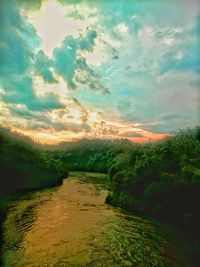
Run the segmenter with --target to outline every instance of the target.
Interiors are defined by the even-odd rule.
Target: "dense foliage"
[[[89,140],[81,140],[77,142],[67,142],[59,144],[58,146],[52,147],[46,151],[50,156],[60,160],[69,171],[88,171],[93,172],[108,173],[111,168],[115,163],[117,155],[135,145],[127,140],[108,140],[93,139]]]
[[[200,234],[198,230],[200,222],[200,132],[200,128],[181,130],[172,137],[160,142],[141,146],[140,149],[130,149],[119,154],[115,163],[110,170],[110,175],[112,182],[111,194],[107,197],[107,201],[115,205],[120,206],[126,209],[135,211],[161,218],[185,230],[200,240]]]
[[[200,237],[197,230],[200,222],[200,128],[182,130],[165,140],[159,142],[140,145],[134,144],[126,140],[83,140],[72,143],[68,142],[62,143],[56,146],[44,146],[34,143],[28,138],[1,127],[0,132],[0,142],[1,146],[0,157],[0,170],[2,174],[0,182],[1,183],[0,192],[1,196],[22,190],[36,189],[61,183],[62,179],[67,176],[67,171],[85,171],[109,173],[111,181],[110,192],[107,198],[107,202],[125,209],[134,211],[160,218],[173,224],[181,228],[196,237],[200,240]]]
[[[0,198],[8,195],[17,193],[21,191],[37,189],[50,186],[56,185],[62,182],[62,178],[67,175],[62,167],[62,163],[56,160],[48,155],[48,157],[44,157],[44,151],[35,143],[29,138],[19,134],[20,133],[11,132],[8,128],[0,127],[0,144],[1,148],[0,153],[0,170],[1,174],[0,183]]]
[[[199,212],[200,214],[200,128],[190,129],[191,128],[179,131],[167,139],[162,141],[140,145],[134,144],[126,140],[110,141],[112,140],[84,140],[74,143],[64,143],[50,149],[47,153],[52,157],[60,160],[67,170],[104,172],[110,174],[111,184],[110,193],[107,198],[107,202],[125,209],[135,211],[162,219],[182,228],[200,239],[196,232],[200,223]]]

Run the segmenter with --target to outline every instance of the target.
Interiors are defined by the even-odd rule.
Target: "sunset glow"
[[[200,61],[197,56],[199,49],[199,0],[185,1],[146,1],[99,1],[37,0],[39,1],[18,1],[11,3],[7,0],[2,6],[6,11],[3,21],[1,46],[0,123],[29,136],[35,140],[44,143],[57,143],[63,141],[73,141],[85,138],[125,138],[135,142],[140,143],[162,139],[180,128],[193,127],[199,123],[199,107]],[[13,24],[13,17],[17,20]]]

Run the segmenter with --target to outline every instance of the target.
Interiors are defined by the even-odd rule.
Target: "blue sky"
[[[92,1],[54,0],[38,1],[13,0],[9,1],[3,0],[1,4],[0,55],[0,122],[5,125],[29,135],[34,138],[46,142],[56,142],[66,140],[73,140],[88,137],[128,138],[134,141],[145,141],[162,138],[162,134],[167,134],[180,128],[193,127],[199,124],[200,50],[200,0],[151,0],[111,0],[107,1],[97,0]]]

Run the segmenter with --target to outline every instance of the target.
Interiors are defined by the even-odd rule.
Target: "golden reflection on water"
[[[4,235],[5,243],[3,249],[3,259],[5,267],[36,267],[41,266],[56,267],[68,267],[73,266],[77,267],[90,266],[96,267],[101,266],[109,267],[140,266],[148,267],[149,266],[161,267],[168,266],[179,267],[184,265],[176,265],[181,261],[180,257],[175,248],[157,233],[155,228],[150,221],[138,217],[127,216],[105,204],[105,199],[107,192],[104,190],[97,191],[94,185],[85,182],[77,175],[64,180],[63,185],[54,189],[43,190],[32,194],[12,204],[9,211],[4,227]],[[169,259],[164,258],[164,250],[167,251]],[[170,257],[175,263],[171,265],[167,265],[170,261]]]

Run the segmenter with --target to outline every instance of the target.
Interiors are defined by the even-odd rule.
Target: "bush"
[[[197,232],[198,213],[200,212],[200,156],[200,144],[199,140],[200,132],[199,128],[187,129],[179,131],[167,139],[156,143],[152,143],[140,146],[138,153],[130,149],[124,153],[117,156],[114,166],[110,169],[110,175],[112,179],[112,200],[114,204],[130,210],[135,210],[164,219],[180,227],[193,235],[194,226]],[[133,153],[137,156],[132,157]],[[199,237],[197,235],[192,237]]]

